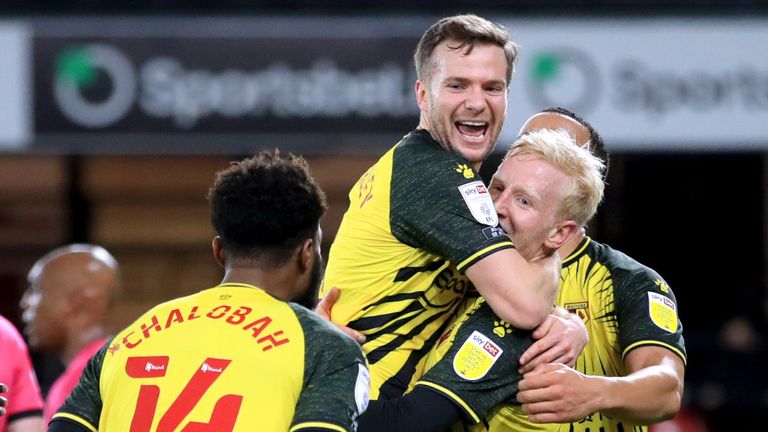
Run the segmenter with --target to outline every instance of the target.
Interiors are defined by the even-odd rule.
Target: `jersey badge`
[[[590,317],[589,312],[589,305],[587,301],[580,301],[582,302],[566,303],[563,306],[568,312],[576,314],[585,324],[589,321]]]
[[[665,296],[654,292],[648,292],[649,302],[649,314],[653,323],[657,326],[671,333],[677,332],[678,324],[676,306],[672,300]]]
[[[489,193],[482,181],[474,181],[458,187],[463,199],[470,210],[472,215],[479,223],[493,227],[497,226],[498,222],[498,217],[494,207],[493,202]]]
[[[496,344],[488,337],[477,331],[473,331],[469,338],[465,341],[454,357],[453,362],[454,370],[459,377],[469,381],[476,381],[484,377],[503,353],[503,349]]]
[[[455,166],[455,171],[463,175],[465,179],[471,179],[475,177],[475,175],[471,168],[466,164],[458,164],[458,162],[456,168]]]
[[[359,364],[358,374],[355,386],[355,400],[358,411],[358,415],[362,414],[367,409],[369,402],[370,376],[368,369],[363,364]]]

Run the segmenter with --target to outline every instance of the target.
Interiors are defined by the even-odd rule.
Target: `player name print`
[[[198,305],[185,310],[175,308],[170,310],[162,316],[155,314],[148,318],[148,321],[134,323],[119,343],[127,349],[132,349],[138,346],[145,340],[150,338],[154,335],[171,330],[177,326],[181,326],[191,321],[200,319],[218,321],[226,325],[236,326],[253,339],[262,347],[262,351],[268,351],[274,348],[290,342],[281,329],[276,329],[271,316],[259,316],[250,306],[237,306],[222,304],[207,310],[201,311]]]

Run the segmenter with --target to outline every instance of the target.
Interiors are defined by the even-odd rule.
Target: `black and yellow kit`
[[[333,309],[332,320],[360,331],[368,338],[363,347],[371,370],[371,399],[392,398],[401,396],[423,369],[424,358],[436,341],[470,284],[464,273],[467,268],[489,254],[513,246],[508,237],[497,227],[498,219],[489,194],[479,176],[462,157],[444,149],[425,131],[417,130],[407,135],[363,175],[349,193],[350,203],[332,247],[321,296],[333,285],[341,289],[341,296]]]
[[[473,423],[478,423],[488,418],[491,411],[503,402],[514,402],[519,382],[522,377],[518,372],[519,358],[533,343],[531,332],[513,328],[505,322],[499,319],[481,296],[468,304],[468,308],[442,337],[428,358],[426,374],[417,382],[416,386],[426,386],[448,398],[461,408],[466,418]]]
[[[353,340],[303,307],[282,301],[253,286],[229,283],[162,304],[149,311],[107,343],[89,362],[77,387],[53,418],[51,430],[162,432],[181,431],[298,431],[306,429],[336,431],[354,431],[356,420],[368,402],[368,374],[361,350]]]
[[[676,299],[671,289],[656,272],[624,254],[587,237],[571,255],[564,260],[557,304],[578,315],[585,322],[590,338],[588,344],[577,359],[575,369],[587,375],[610,376],[623,376],[627,374],[623,358],[634,348],[651,345],[663,347],[678,355],[685,363],[686,355],[681,323],[678,317]],[[536,424],[529,421],[513,398],[519,379],[517,360],[526,347],[525,337],[528,333],[510,329],[481,300],[455,324],[445,342],[441,342],[429,356],[428,372],[417,385],[427,385],[455,401],[473,421],[483,421],[467,429],[484,432],[489,424],[491,431],[599,431],[603,432],[646,431],[647,427],[616,420],[599,412],[573,423],[559,424]],[[515,358],[503,358],[511,352]],[[492,404],[501,404],[491,411]]]

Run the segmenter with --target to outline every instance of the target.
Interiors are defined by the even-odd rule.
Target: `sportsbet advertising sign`
[[[182,153],[249,152],[266,145],[308,153],[380,153],[417,124],[418,114],[413,87],[415,76],[411,56],[421,34],[437,17],[399,18],[216,18],[200,19],[146,18],[79,18],[0,22],[0,91],[1,95],[0,150],[19,151]],[[517,20],[490,17],[506,26],[522,49],[509,94],[509,107],[501,144],[512,142],[523,119],[547,106],[564,106],[582,115],[599,129],[611,150],[652,151],[748,150],[768,147],[768,57],[758,55],[754,47],[768,46],[768,21],[753,19],[641,19]]]

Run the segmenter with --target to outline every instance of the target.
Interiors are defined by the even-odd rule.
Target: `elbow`
[[[682,405],[682,386],[676,378],[674,381],[674,386],[670,385],[671,388],[660,398],[661,404],[657,412],[657,416],[652,420],[652,423],[656,423],[672,419],[679,411]]]
[[[551,311],[551,305],[546,305],[532,302],[524,305],[511,305],[505,309],[509,313],[503,314],[497,313],[497,315],[515,328],[523,330],[530,330],[534,329],[544,322]]]

